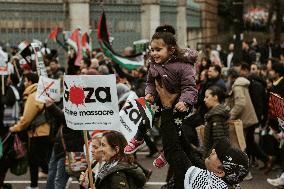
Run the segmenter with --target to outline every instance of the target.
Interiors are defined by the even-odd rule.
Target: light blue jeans
[[[53,149],[52,154],[49,164],[48,175],[46,189],[65,189],[66,184],[68,180],[69,176],[66,172],[65,169],[65,158],[63,157],[59,159],[56,159],[55,156],[54,151]]]

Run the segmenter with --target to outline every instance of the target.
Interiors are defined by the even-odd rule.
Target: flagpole
[[[86,149],[86,158],[88,166],[89,184],[90,182],[91,189],[95,189],[93,180],[93,176],[92,171],[90,159],[89,156],[90,158],[89,152],[89,148],[88,141],[87,132],[86,130],[82,131],[84,132],[84,138]]]
[[[2,95],[5,95],[5,86],[4,79],[4,75],[1,75],[1,79],[2,89]]]

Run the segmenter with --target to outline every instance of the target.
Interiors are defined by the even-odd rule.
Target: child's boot
[[[140,141],[134,138],[129,142],[129,143],[124,149],[124,153],[127,154],[132,154],[142,147],[143,147],[144,141],[145,140],[142,140]]]
[[[153,165],[158,168],[160,168],[164,167],[167,163],[167,161],[164,156],[164,152],[160,152],[162,153],[153,161]]]

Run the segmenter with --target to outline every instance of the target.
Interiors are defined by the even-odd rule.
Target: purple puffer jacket
[[[180,58],[172,58],[164,63],[162,64],[157,64],[150,60],[150,66],[148,72],[147,80],[146,84],[145,95],[150,94],[155,97],[157,96],[157,92],[155,86],[155,79],[160,79],[164,85],[167,90],[172,93],[179,93],[180,95],[179,102],[185,102],[191,105],[196,104],[197,94],[195,75],[196,73],[194,66],[196,62],[198,54],[196,50],[190,49],[186,49],[183,54],[185,59],[182,62]]]

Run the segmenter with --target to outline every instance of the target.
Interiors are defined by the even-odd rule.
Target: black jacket
[[[267,97],[266,90],[266,81],[260,77],[256,75],[251,75],[247,78],[250,82],[249,89],[249,93],[258,119],[260,123],[261,123],[264,118],[264,115],[266,111],[266,101]]]
[[[209,110],[209,111],[205,116],[205,122],[204,141],[204,145],[205,151],[204,155],[207,156],[214,144],[220,139],[229,137],[229,128],[228,124],[229,114],[229,109],[224,106],[224,105],[221,104],[217,106]]]
[[[140,168],[136,165],[130,165],[129,163],[121,162],[117,162],[119,163],[112,162],[114,163],[106,163],[101,169],[98,175],[96,182],[96,189],[136,189],[141,188],[145,185],[146,181],[146,178],[141,168]]]
[[[275,86],[274,84],[271,90],[271,92],[278,94],[283,98],[284,96],[284,76]]]
[[[53,125],[53,133],[55,133],[55,139],[53,148],[55,155],[57,159],[64,157],[65,157],[65,151],[63,147],[62,141],[62,137],[60,129],[62,128],[63,137],[66,147],[66,151],[71,152],[83,152],[83,148],[84,142],[82,131],[74,130],[71,129],[67,127],[64,114],[62,110],[58,107],[55,105],[53,105],[47,108],[47,110],[49,115],[54,116],[55,123]]]

